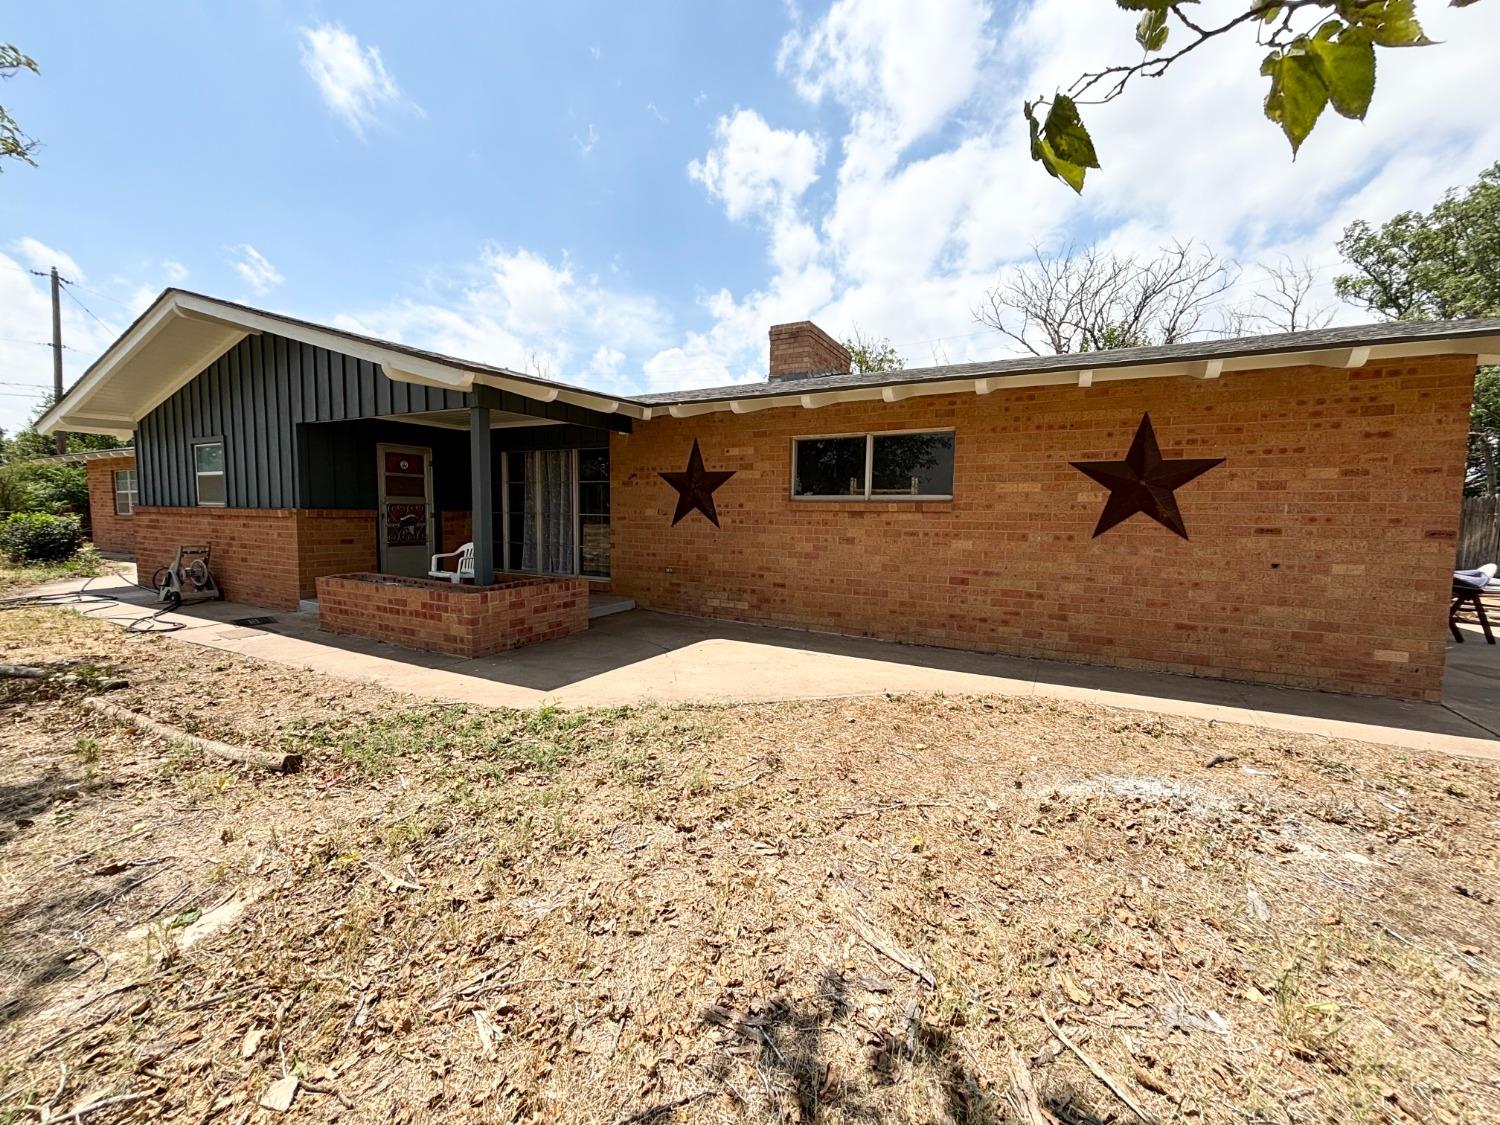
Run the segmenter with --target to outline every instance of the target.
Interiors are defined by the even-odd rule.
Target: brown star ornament
[[[1109,490],[1109,495],[1093,533],[1096,538],[1138,512],[1146,515],[1186,540],[1188,536],[1175,497],[1175,490],[1223,463],[1224,459],[1163,459],[1148,413],[1143,416],[1131,445],[1123,460],[1094,462],[1074,461],[1072,466]]]
[[[698,442],[695,438],[686,469],[680,472],[661,472],[657,474],[678,493],[678,501],[672,523],[672,527],[695,510],[700,512],[716,527],[720,526],[713,495],[716,490],[734,475],[734,471],[707,471],[704,466]]]

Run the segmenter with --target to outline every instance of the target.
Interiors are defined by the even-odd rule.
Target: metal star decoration
[[[680,472],[659,472],[659,476],[678,492],[678,502],[672,522],[673,527],[694,510],[701,512],[716,528],[720,526],[713,495],[716,490],[734,475],[734,471],[705,471],[698,442],[695,438],[686,469]]]
[[[1109,490],[1109,496],[1093,533],[1097,537],[1138,512],[1146,515],[1186,540],[1188,536],[1174,494],[1175,490],[1221,464],[1226,459],[1163,459],[1149,416],[1144,414],[1124,461],[1070,462],[1072,466]]]

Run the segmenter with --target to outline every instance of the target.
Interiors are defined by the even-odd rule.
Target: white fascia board
[[[683,419],[728,409],[730,404],[726,402],[712,402],[708,403],[693,403],[672,405],[667,409],[670,416],[674,418]]]
[[[65,432],[102,434],[122,438],[129,438],[134,436],[134,424],[127,419],[98,418],[82,416],[68,416],[65,423],[57,427]]]
[[[798,405],[798,399],[794,397],[776,396],[758,396],[742,399],[732,400],[729,404],[730,411],[736,414],[748,414],[781,407]]]
[[[37,431],[47,435],[59,428],[60,418],[86,402],[112,371],[157,335],[175,316],[175,298],[163,302],[132,329],[109,347],[92,368],[61,400],[48,410],[36,424]]]
[[[472,388],[473,376],[460,370],[403,357],[402,361],[385,361],[380,366],[381,370],[390,380],[441,389],[465,392]]]

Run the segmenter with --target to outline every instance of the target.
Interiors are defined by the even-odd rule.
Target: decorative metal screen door
[[[418,577],[425,576],[430,567],[434,538],[430,449],[379,444],[377,448],[379,489],[379,516],[378,539],[381,572]]]

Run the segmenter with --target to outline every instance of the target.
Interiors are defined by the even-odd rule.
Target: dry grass
[[[363,1121],[1006,1122],[1010,1050],[1019,1049],[1046,1111],[1058,1122],[1135,1121],[1133,1113],[1045,1029],[1042,1009],[1125,1093],[1159,1121],[1475,1121],[1500,1119],[1496,877],[1500,782],[1493,767],[1342,742],[1051,702],[924,697],[738,707],[509,712],[419,705],[389,693],[118,630],[59,611],[0,613],[0,643],[15,661],[82,661],[68,685],[0,685],[0,1122],[38,1120],[111,1095],[145,1095],[87,1119],[228,1123],[280,1118],[255,1104],[286,1073],[301,1083],[286,1119]],[[131,680],[115,697],[182,728],[249,745],[297,744],[309,769],[289,778],[242,773],[110,726],[76,706],[103,674]]]

